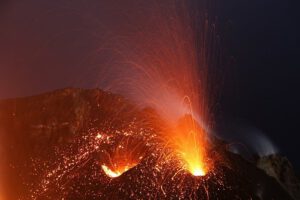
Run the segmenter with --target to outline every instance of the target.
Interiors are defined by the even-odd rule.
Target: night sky
[[[216,17],[225,57],[227,63],[224,72],[224,82],[219,100],[218,112],[226,122],[242,121],[260,130],[268,136],[279,149],[281,153],[287,156],[299,171],[300,163],[298,159],[299,131],[299,113],[300,59],[300,30],[299,25],[300,15],[298,3],[287,0],[219,0],[215,5],[213,13]],[[92,0],[88,3],[82,0],[66,1],[35,0],[19,1],[4,0],[0,2],[0,98],[9,98],[33,95],[60,88],[69,87],[75,87],[92,88],[97,87],[97,67],[101,65],[101,59],[106,55],[99,55],[97,50],[104,41],[105,35],[109,35],[111,30],[118,30],[120,21],[126,23],[119,18],[117,14],[120,8],[125,9],[131,8],[121,4],[122,1],[111,3],[107,1]]]

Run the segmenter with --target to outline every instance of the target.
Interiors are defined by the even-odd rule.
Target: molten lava
[[[138,141],[131,138],[126,138],[125,140],[123,139],[119,144],[114,150],[114,151],[110,153],[106,153],[104,164],[101,165],[102,170],[104,171],[106,175],[112,178],[118,177],[130,169],[136,166],[144,156],[144,147],[141,142]]]
[[[163,140],[163,146],[169,146],[175,159],[181,162],[181,167],[196,176],[204,176],[208,171],[209,167],[207,163],[207,132],[206,126],[210,126],[211,120],[211,105],[214,101],[210,98],[213,94],[209,82],[209,69],[214,63],[211,59],[215,56],[211,54],[214,45],[213,41],[214,35],[214,30],[210,30],[208,26],[208,21],[199,24],[199,30],[196,25],[198,18],[194,19],[187,4],[183,1],[179,1],[178,5],[174,3],[158,5],[153,7],[154,12],[150,12],[151,17],[141,19],[141,23],[136,24],[132,27],[128,27],[130,34],[124,33],[125,37],[118,37],[112,47],[114,50],[114,60],[119,60],[104,71],[116,80],[106,82],[111,84],[107,86],[111,91],[123,95],[134,102],[139,106],[143,108],[153,108],[167,124],[162,124],[162,130],[166,127],[171,129],[166,131],[158,140]]]
[[[179,120],[176,127],[170,136],[171,140],[171,144],[177,155],[181,160],[183,168],[188,171],[195,176],[203,176],[207,173],[209,166],[206,156],[207,146],[208,146],[206,133],[205,133],[204,129],[197,125],[197,124],[191,115],[186,115]]]
[[[121,175],[125,172],[134,167],[137,163],[132,163],[122,166],[115,166],[116,168],[112,170],[113,169],[111,169],[105,165],[103,165],[101,166],[106,175],[112,178],[113,178],[117,177]]]

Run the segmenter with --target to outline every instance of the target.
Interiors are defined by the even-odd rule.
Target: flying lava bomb
[[[101,89],[83,89],[67,88],[35,96],[0,101],[0,132],[7,133],[0,137],[6,159],[1,161],[8,167],[0,167],[0,171],[10,175],[0,180],[0,192],[6,190],[7,199],[65,199],[226,199],[297,199],[299,191],[282,180],[285,173],[293,174],[292,168],[287,160],[278,155],[255,155],[254,161],[245,159],[240,155],[232,152],[232,144],[218,137],[214,132],[215,120],[214,112],[219,81],[216,71],[221,58],[219,38],[214,19],[209,14],[206,3],[200,3],[195,10],[193,2],[188,1],[166,0],[147,3],[132,2],[132,8],[124,7],[121,1],[117,4],[111,3],[112,11],[111,21],[120,21],[107,27],[107,34],[103,34],[105,39],[93,54],[103,59],[100,64],[95,64],[93,74],[98,77],[97,87]],[[299,183],[296,178],[286,178],[292,182]],[[273,166],[280,166],[277,171]],[[136,12],[130,13],[137,8]]]

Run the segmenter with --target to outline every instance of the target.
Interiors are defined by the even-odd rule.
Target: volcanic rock
[[[275,155],[271,155],[259,158],[257,162],[257,167],[263,170],[270,176],[275,178],[281,185],[295,200],[300,199],[300,182],[295,173],[293,167],[289,161],[286,157],[283,157],[277,154],[273,154]]]
[[[256,165],[245,160],[240,156],[227,151],[226,143],[214,137],[210,155],[214,158],[223,158],[215,160],[213,169],[204,177],[195,177],[185,172],[178,172],[168,163],[158,156],[161,151],[153,149],[152,139],[159,130],[152,122],[154,117],[157,121],[161,120],[152,109],[140,109],[123,97],[96,89],[92,90],[74,89],[64,89],[32,97],[2,100],[0,102],[0,140],[4,156],[1,162],[3,167],[0,172],[6,173],[2,181],[7,199],[271,199],[286,200],[299,198],[299,186],[296,177],[291,171],[291,165],[277,156],[260,159]],[[114,179],[107,177],[102,171],[99,163],[101,159],[101,152],[108,152],[108,149],[115,145],[120,138],[131,136],[136,133],[133,137],[141,138],[146,141],[147,154],[138,165]],[[91,145],[96,150],[89,154],[81,153],[85,150],[90,151],[88,136],[94,134],[106,137],[105,141],[114,138],[116,142],[108,143],[103,142],[99,146]],[[41,186],[42,190],[33,190]]]

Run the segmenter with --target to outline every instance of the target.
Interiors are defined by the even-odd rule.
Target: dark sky
[[[226,41],[225,47],[228,51],[228,54],[233,56],[233,63],[230,73],[233,73],[225,81],[223,96],[221,103],[222,109],[226,116],[241,119],[263,131],[278,147],[281,152],[289,157],[299,170],[300,164],[298,152],[299,140],[299,117],[300,111],[299,107],[300,97],[299,93],[300,79],[300,32],[299,23],[300,15],[298,10],[299,6],[295,1],[265,0],[227,0],[219,4],[219,17],[225,27],[223,31],[223,37]]]
[[[282,153],[287,155],[299,170],[300,164],[297,153],[299,142],[299,114],[300,58],[299,38],[300,32],[299,24],[300,16],[297,1],[281,0],[219,0],[216,4],[215,11],[222,40],[222,48],[231,65],[225,71],[224,85],[220,101],[220,112],[224,118],[241,119],[262,130],[278,146]],[[96,66],[101,64],[97,57],[98,49],[104,41],[105,35],[109,35],[111,30],[118,30],[117,19],[112,16],[123,6],[118,3],[111,3],[108,7],[105,1],[93,0],[88,3],[82,0],[66,1],[34,0],[20,1],[6,0],[0,2],[0,98],[7,98],[32,95],[51,90],[70,86],[77,87],[96,87],[97,77]]]

